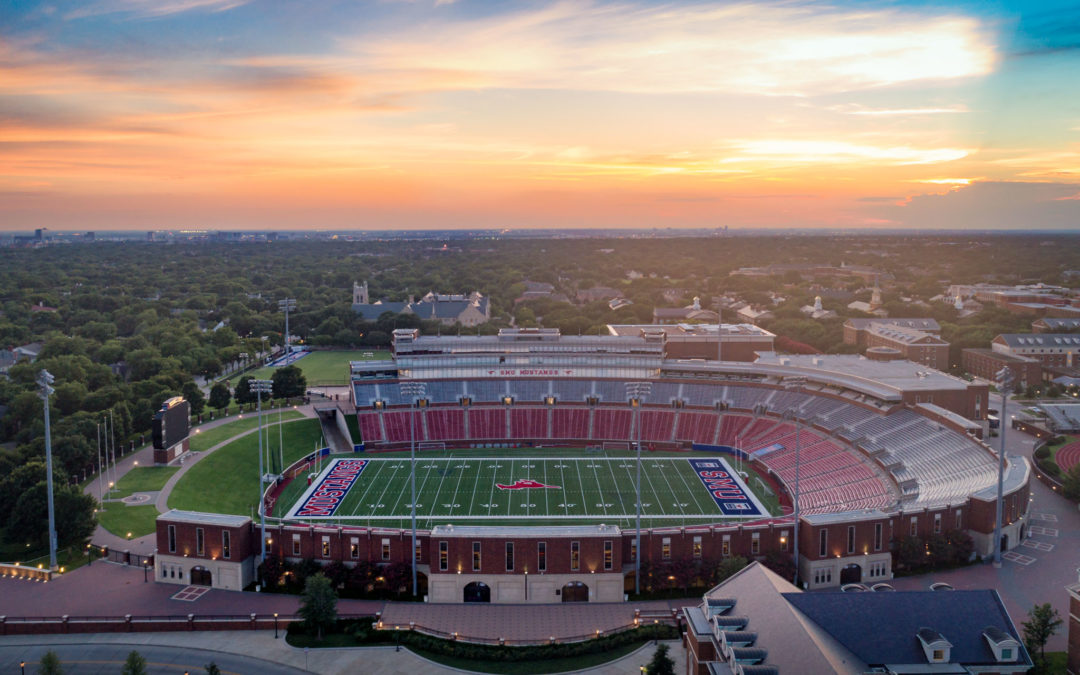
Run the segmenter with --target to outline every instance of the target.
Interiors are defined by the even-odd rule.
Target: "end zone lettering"
[[[368,464],[367,460],[348,460],[338,460],[326,476],[316,485],[314,490],[296,512],[296,516],[304,516],[327,517],[332,516],[351,487]]]
[[[716,458],[708,459],[688,459],[691,465],[721,511],[726,515],[751,516],[764,514],[747,490],[741,479],[730,471],[725,462]]]

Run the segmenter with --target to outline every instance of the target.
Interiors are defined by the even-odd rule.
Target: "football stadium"
[[[158,579],[191,578],[193,572],[214,587],[242,588],[253,581],[262,555],[327,563],[415,564],[429,602],[620,602],[635,586],[637,565],[661,566],[687,560],[714,563],[729,557],[793,556],[806,589],[888,580],[893,576],[891,548],[904,537],[967,532],[980,556],[992,553],[998,481],[998,453],[981,439],[988,389],[909,362],[850,356],[783,356],[761,349],[762,331],[727,325],[712,331],[711,358],[680,358],[669,349],[665,326],[626,327],[605,336],[565,336],[553,329],[505,329],[492,336],[423,336],[414,330],[394,331],[392,359],[350,363],[350,400],[318,404],[326,445],[268,479],[260,513],[253,518],[172,510],[158,519]],[[1004,469],[1003,548],[1019,545],[1027,525],[1030,469],[1025,458],[1008,456]],[[753,351],[739,341],[752,334]]]

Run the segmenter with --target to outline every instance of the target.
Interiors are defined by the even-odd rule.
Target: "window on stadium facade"
[[[448,570],[448,541],[439,541],[439,567],[440,571],[444,571]]]

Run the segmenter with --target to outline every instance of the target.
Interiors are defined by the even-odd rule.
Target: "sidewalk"
[[[110,533],[98,524],[91,538],[93,545],[107,547],[111,550],[128,551],[134,554],[147,556],[155,553],[157,547],[156,534],[151,534],[129,540],[123,537]],[[258,431],[253,429],[239,434],[202,452],[189,453],[185,461],[157,495],[154,504],[160,514],[168,511],[167,501],[172,488],[186,471],[208,454],[239,438]],[[154,466],[153,448],[148,445],[122,458],[117,460],[115,475],[111,478],[116,481],[136,466]],[[107,478],[99,474],[82,491],[98,499],[102,493],[107,491]],[[229,417],[216,419],[192,428],[192,433],[196,430],[205,431],[239,419],[238,414]],[[302,405],[296,408],[289,407],[288,410],[296,410],[307,418],[314,418],[315,414],[311,405]],[[127,508],[123,503],[110,501],[105,508]],[[265,416],[278,409],[264,411]],[[277,423],[268,421],[267,425]]]
[[[154,645],[203,650],[228,654],[235,654],[285,665],[310,672],[329,674],[373,673],[391,675],[438,675],[457,672],[468,672],[446,667],[424,659],[403,648],[399,652],[393,647],[378,647],[304,650],[290,647],[282,637],[275,640],[273,631],[224,631],[220,632],[195,632],[28,636],[0,636],[0,646],[52,644],[117,644],[128,645],[137,650],[142,646]],[[651,659],[655,648],[651,643],[630,654],[606,665],[580,672],[595,673],[599,675],[639,675],[641,667]],[[674,661],[676,673],[685,671],[685,659],[683,650],[677,641],[669,641],[669,653]]]

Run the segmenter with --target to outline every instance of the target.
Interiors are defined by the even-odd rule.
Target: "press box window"
[[[439,541],[439,567],[440,571],[448,571],[448,541]]]
[[[384,561],[390,560],[391,553],[390,544],[390,538],[383,538],[381,544],[381,556]]]

